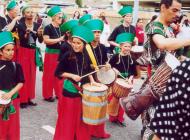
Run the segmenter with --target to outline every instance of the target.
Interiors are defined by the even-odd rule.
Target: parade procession
[[[87,6],[81,6],[80,0],[75,2],[79,5],[70,11],[57,1],[52,0],[50,5],[46,6],[44,14],[40,12],[44,7],[38,8],[34,8],[30,1],[8,0],[3,0],[0,4],[0,121],[0,140],[99,140],[103,139],[118,140],[190,140],[190,8],[190,0],[158,0],[147,2],[140,0],[130,0],[125,2],[117,3],[117,10],[110,10],[110,15],[106,10],[97,8],[92,10]],[[157,9],[152,12],[149,11],[145,14],[139,13],[148,10],[146,6]],[[106,0],[110,2],[114,5],[117,0]],[[89,4],[94,0],[87,0]],[[35,1],[36,4],[42,1]]]

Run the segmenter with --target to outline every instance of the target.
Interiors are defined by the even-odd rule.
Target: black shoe
[[[28,105],[33,106],[37,106],[37,103],[35,103],[30,100],[28,101]]]
[[[24,109],[22,108],[27,108],[28,104],[29,103],[20,103],[20,108],[21,108]]]
[[[44,99],[45,101],[50,102],[54,102],[56,100],[52,97],[51,97],[47,99]]]

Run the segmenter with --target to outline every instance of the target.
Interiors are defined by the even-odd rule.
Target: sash
[[[9,115],[12,114],[16,113],[16,112],[15,108],[12,104],[11,102],[9,106],[8,104],[8,108],[7,106],[3,114],[2,115],[2,119],[5,121],[9,120]],[[13,100],[17,98],[18,97],[18,93],[16,93],[12,96],[11,100]],[[1,90],[7,93],[11,90]]]
[[[59,54],[60,52],[60,50],[58,49],[51,49],[46,47],[45,53],[46,51],[46,53],[55,54]]]

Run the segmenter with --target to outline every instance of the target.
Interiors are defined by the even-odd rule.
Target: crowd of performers
[[[59,6],[54,6],[48,10],[47,14],[52,19],[50,24],[44,27],[34,21],[34,15],[32,7],[26,6],[22,8],[22,16],[19,15],[19,10],[16,2],[12,0],[6,6],[7,15],[4,17],[0,17],[0,113],[0,140],[20,140],[20,124],[19,109],[38,105],[33,100],[35,97],[36,68],[43,72],[42,81],[42,96],[45,102],[54,102],[56,96],[58,100],[57,111],[58,115],[54,137],[54,140],[89,140],[93,137],[102,138],[109,138],[112,136],[105,129],[106,114],[109,114],[109,121],[125,128],[124,112],[130,118],[134,120],[141,116],[142,122],[142,126],[141,136],[143,140],[190,140],[190,102],[189,98],[190,88],[190,60],[180,54],[182,48],[188,52],[188,46],[190,46],[190,38],[176,38],[177,34],[177,23],[182,5],[181,0],[161,0],[160,5],[160,14],[151,20],[146,27],[147,40],[142,48],[144,38],[137,40],[141,34],[141,29],[135,28],[131,23],[133,10],[132,6],[124,6],[119,12],[123,19],[120,25],[115,28],[108,39],[110,45],[112,56],[108,58],[106,46],[100,43],[100,36],[104,28],[104,24],[102,20],[93,18],[91,14],[86,14],[78,19],[73,19],[63,22],[64,14]],[[148,77],[138,91],[133,91],[133,78],[140,78],[140,70],[145,67],[148,72]],[[40,49],[36,44],[37,40],[46,44],[44,63]]]

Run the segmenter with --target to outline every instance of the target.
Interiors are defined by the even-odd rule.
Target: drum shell
[[[127,97],[131,90],[131,87],[130,89],[121,85],[116,81],[118,80],[116,80],[113,85],[112,89],[113,93],[113,95],[117,98]]]
[[[84,123],[92,125],[98,125],[104,123],[106,120],[107,101],[107,90],[101,91],[93,91],[95,92],[89,91],[83,88],[82,102],[83,114],[82,113]]]

